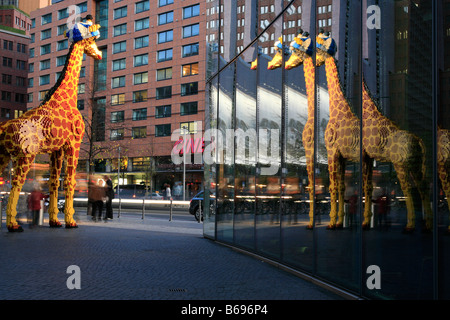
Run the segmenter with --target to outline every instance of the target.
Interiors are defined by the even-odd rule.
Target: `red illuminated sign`
[[[193,154],[196,153],[203,153],[204,149],[204,139],[202,138],[194,138],[186,139],[186,141],[184,141],[181,137],[175,144],[172,150],[174,154],[178,154],[183,155],[184,152]]]

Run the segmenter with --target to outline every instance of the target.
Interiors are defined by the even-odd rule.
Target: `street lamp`
[[[186,167],[185,155],[186,153],[186,135],[187,127],[185,126],[182,127],[183,131],[183,169],[183,201],[185,201],[186,200],[185,193]]]

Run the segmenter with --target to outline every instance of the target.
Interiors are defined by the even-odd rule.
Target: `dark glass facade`
[[[450,299],[450,280],[446,274],[450,267],[449,207],[447,201],[450,190],[449,172],[450,138],[450,26],[447,17],[450,13],[450,1],[334,0],[240,0],[232,1],[215,0],[207,2],[207,109],[205,129],[205,188],[204,236],[270,259],[361,297],[372,299]]]

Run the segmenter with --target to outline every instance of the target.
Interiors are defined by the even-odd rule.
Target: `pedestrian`
[[[91,186],[91,191],[90,189],[91,194],[92,208],[92,220],[95,221],[101,220],[102,216],[103,208],[103,201],[105,197],[105,191],[103,187],[102,187],[97,183],[93,183]]]
[[[114,191],[112,181],[106,174],[104,177],[106,183],[105,186],[106,204],[106,208],[104,220],[106,222],[108,218],[109,219],[113,219],[112,199],[114,199]]]
[[[170,185],[168,184],[166,184],[165,195],[166,200],[170,200],[171,198],[171,192]]]
[[[30,227],[32,227],[38,225],[39,219],[39,213],[42,207],[41,206],[41,200],[42,200],[48,197],[42,193],[40,187],[36,185],[35,185],[28,199],[28,205],[30,210],[32,214],[32,221]]]

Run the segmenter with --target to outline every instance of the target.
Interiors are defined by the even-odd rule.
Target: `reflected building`
[[[448,51],[449,27],[446,19],[450,1],[366,0],[358,2],[343,0],[288,1],[274,0],[251,0],[227,1],[213,0],[207,2],[207,36],[206,129],[213,129],[218,138],[204,139],[215,160],[205,165],[205,191],[204,236],[258,255],[286,266],[314,279],[319,278],[328,286],[340,289],[346,297],[360,297],[372,299],[449,299],[450,282],[443,276],[450,263],[448,236],[449,210],[435,167],[437,162],[436,143],[438,124],[448,130]],[[330,156],[325,140],[331,139],[330,118],[335,126],[345,126],[346,118],[331,113],[330,104],[347,103],[359,123],[339,144],[342,148],[354,143],[360,159],[346,159],[339,153],[336,160],[343,169],[336,180],[343,223],[337,230],[326,230],[332,206],[330,192],[333,183]],[[305,66],[305,54],[294,67],[285,68],[285,64],[294,53],[293,42],[312,41],[312,60],[317,61],[316,37],[319,32],[328,46],[332,38],[337,48],[332,57],[336,66],[334,77],[327,79],[328,68]],[[367,266],[378,265],[384,278],[381,289],[374,290],[366,286]],[[403,157],[411,159],[404,163],[408,171],[415,165],[421,167],[415,171],[425,172],[416,184],[410,183],[411,174],[403,175],[403,168],[397,165]],[[309,175],[307,168],[307,148],[313,147],[313,174]],[[377,119],[362,106],[369,101],[377,115]],[[450,148],[443,138],[439,145],[442,151]],[[361,131],[371,142],[358,142]],[[314,129],[309,131],[304,128],[312,118]],[[388,154],[385,158],[376,156],[374,150]],[[371,214],[364,217],[365,204]],[[368,157],[371,162],[369,168],[364,166]],[[367,218],[367,229],[361,224]],[[413,226],[405,233],[407,223]],[[370,155],[366,148],[374,146]],[[309,228],[310,216],[314,224]]]

